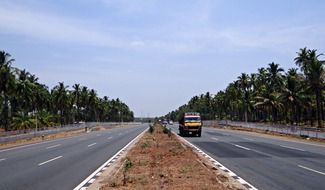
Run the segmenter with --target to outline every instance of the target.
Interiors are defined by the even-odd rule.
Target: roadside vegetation
[[[200,112],[202,119],[206,120],[223,119],[227,119],[239,121],[270,122],[288,124],[306,125],[322,127],[325,119],[324,111],[324,100],[325,96],[324,81],[325,74],[324,69],[324,65],[325,61],[319,58],[324,54],[318,54],[317,50],[313,49],[312,50],[305,47],[299,50],[294,60],[296,67],[291,68],[286,71],[278,64],[273,62],[268,64],[267,67],[259,68],[257,72],[249,74],[243,73],[227,86],[225,90],[222,90],[213,95],[208,92],[199,96],[192,97],[188,103],[169,113],[165,117],[172,120],[178,120],[184,112],[195,111]]]
[[[15,61],[10,54],[0,50],[0,130],[22,130],[36,127],[36,125],[40,128],[45,127],[70,124],[72,123],[96,121],[100,122],[113,121],[133,121],[133,113],[126,104],[122,102],[119,98],[115,99],[109,99],[107,95],[102,98],[98,96],[95,90],[79,84],[75,84],[70,88],[62,82],[50,89],[45,85],[40,83],[37,77],[24,69],[22,70],[13,66]]]

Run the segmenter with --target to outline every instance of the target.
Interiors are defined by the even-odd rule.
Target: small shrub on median
[[[130,168],[131,168],[133,164],[131,160],[128,158],[127,157],[124,163],[123,170],[123,183],[125,186],[128,179],[127,173]]]
[[[151,133],[151,135],[154,131],[154,126],[150,124],[149,129],[149,133]]]

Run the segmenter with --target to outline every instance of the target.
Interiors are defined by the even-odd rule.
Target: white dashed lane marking
[[[239,148],[241,148],[247,150],[252,150],[246,147],[235,144],[232,144],[235,146]]]
[[[38,166],[40,166],[53,161],[63,157],[64,156],[60,156],[56,157],[52,159],[46,161],[38,164]]]
[[[54,148],[60,146],[61,146],[61,144],[57,144],[57,145],[50,146],[45,149],[48,149]]]
[[[323,175],[325,175],[325,173],[323,172],[318,171],[304,166],[300,165],[297,166],[299,167],[310,171]]]
[[[112,138],[111,136],[107,138],[108,140]]]
[[[0,158],[0,162],[3,161],[7,160],[5,159],[7,158]]]
[[[304,151],[305,151],[305,150],[297,148],[287,146],[281,145],[280,146],[282,147],[295,150]]]
[[[210,138],[217,141],[220,139],[213,137]]]
[[[89,145],[87,146],[90,147],[96,145],[98,143],[93,143]]]

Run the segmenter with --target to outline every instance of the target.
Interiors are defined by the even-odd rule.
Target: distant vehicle
[[[202,124],[201,120],[200,113],[196,112],[188,112],[183,115],[183,116],[179,121],[179,132],[181,136],[192,134],[198,135],[200,138],[202,129]]]
[[[167,120],[163,120],[162,124],[166,126],[168,124]]]
[[[173,125],[173,121],[171,119],[169,122],[170,125]]]

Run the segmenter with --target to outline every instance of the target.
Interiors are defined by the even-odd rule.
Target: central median
[[[99,189],[103,190],[110,189],[215,189],[219,190],[228,189],[248,189],[232,177],[222,170],[214,166],[210,160],[198,154],[185,142],[179,139],[179,137],[163,126],[159,124],[155,124],[142,136],[129,151],[119,158],[110,168],[103,172],[99,178],[87,189]]]

